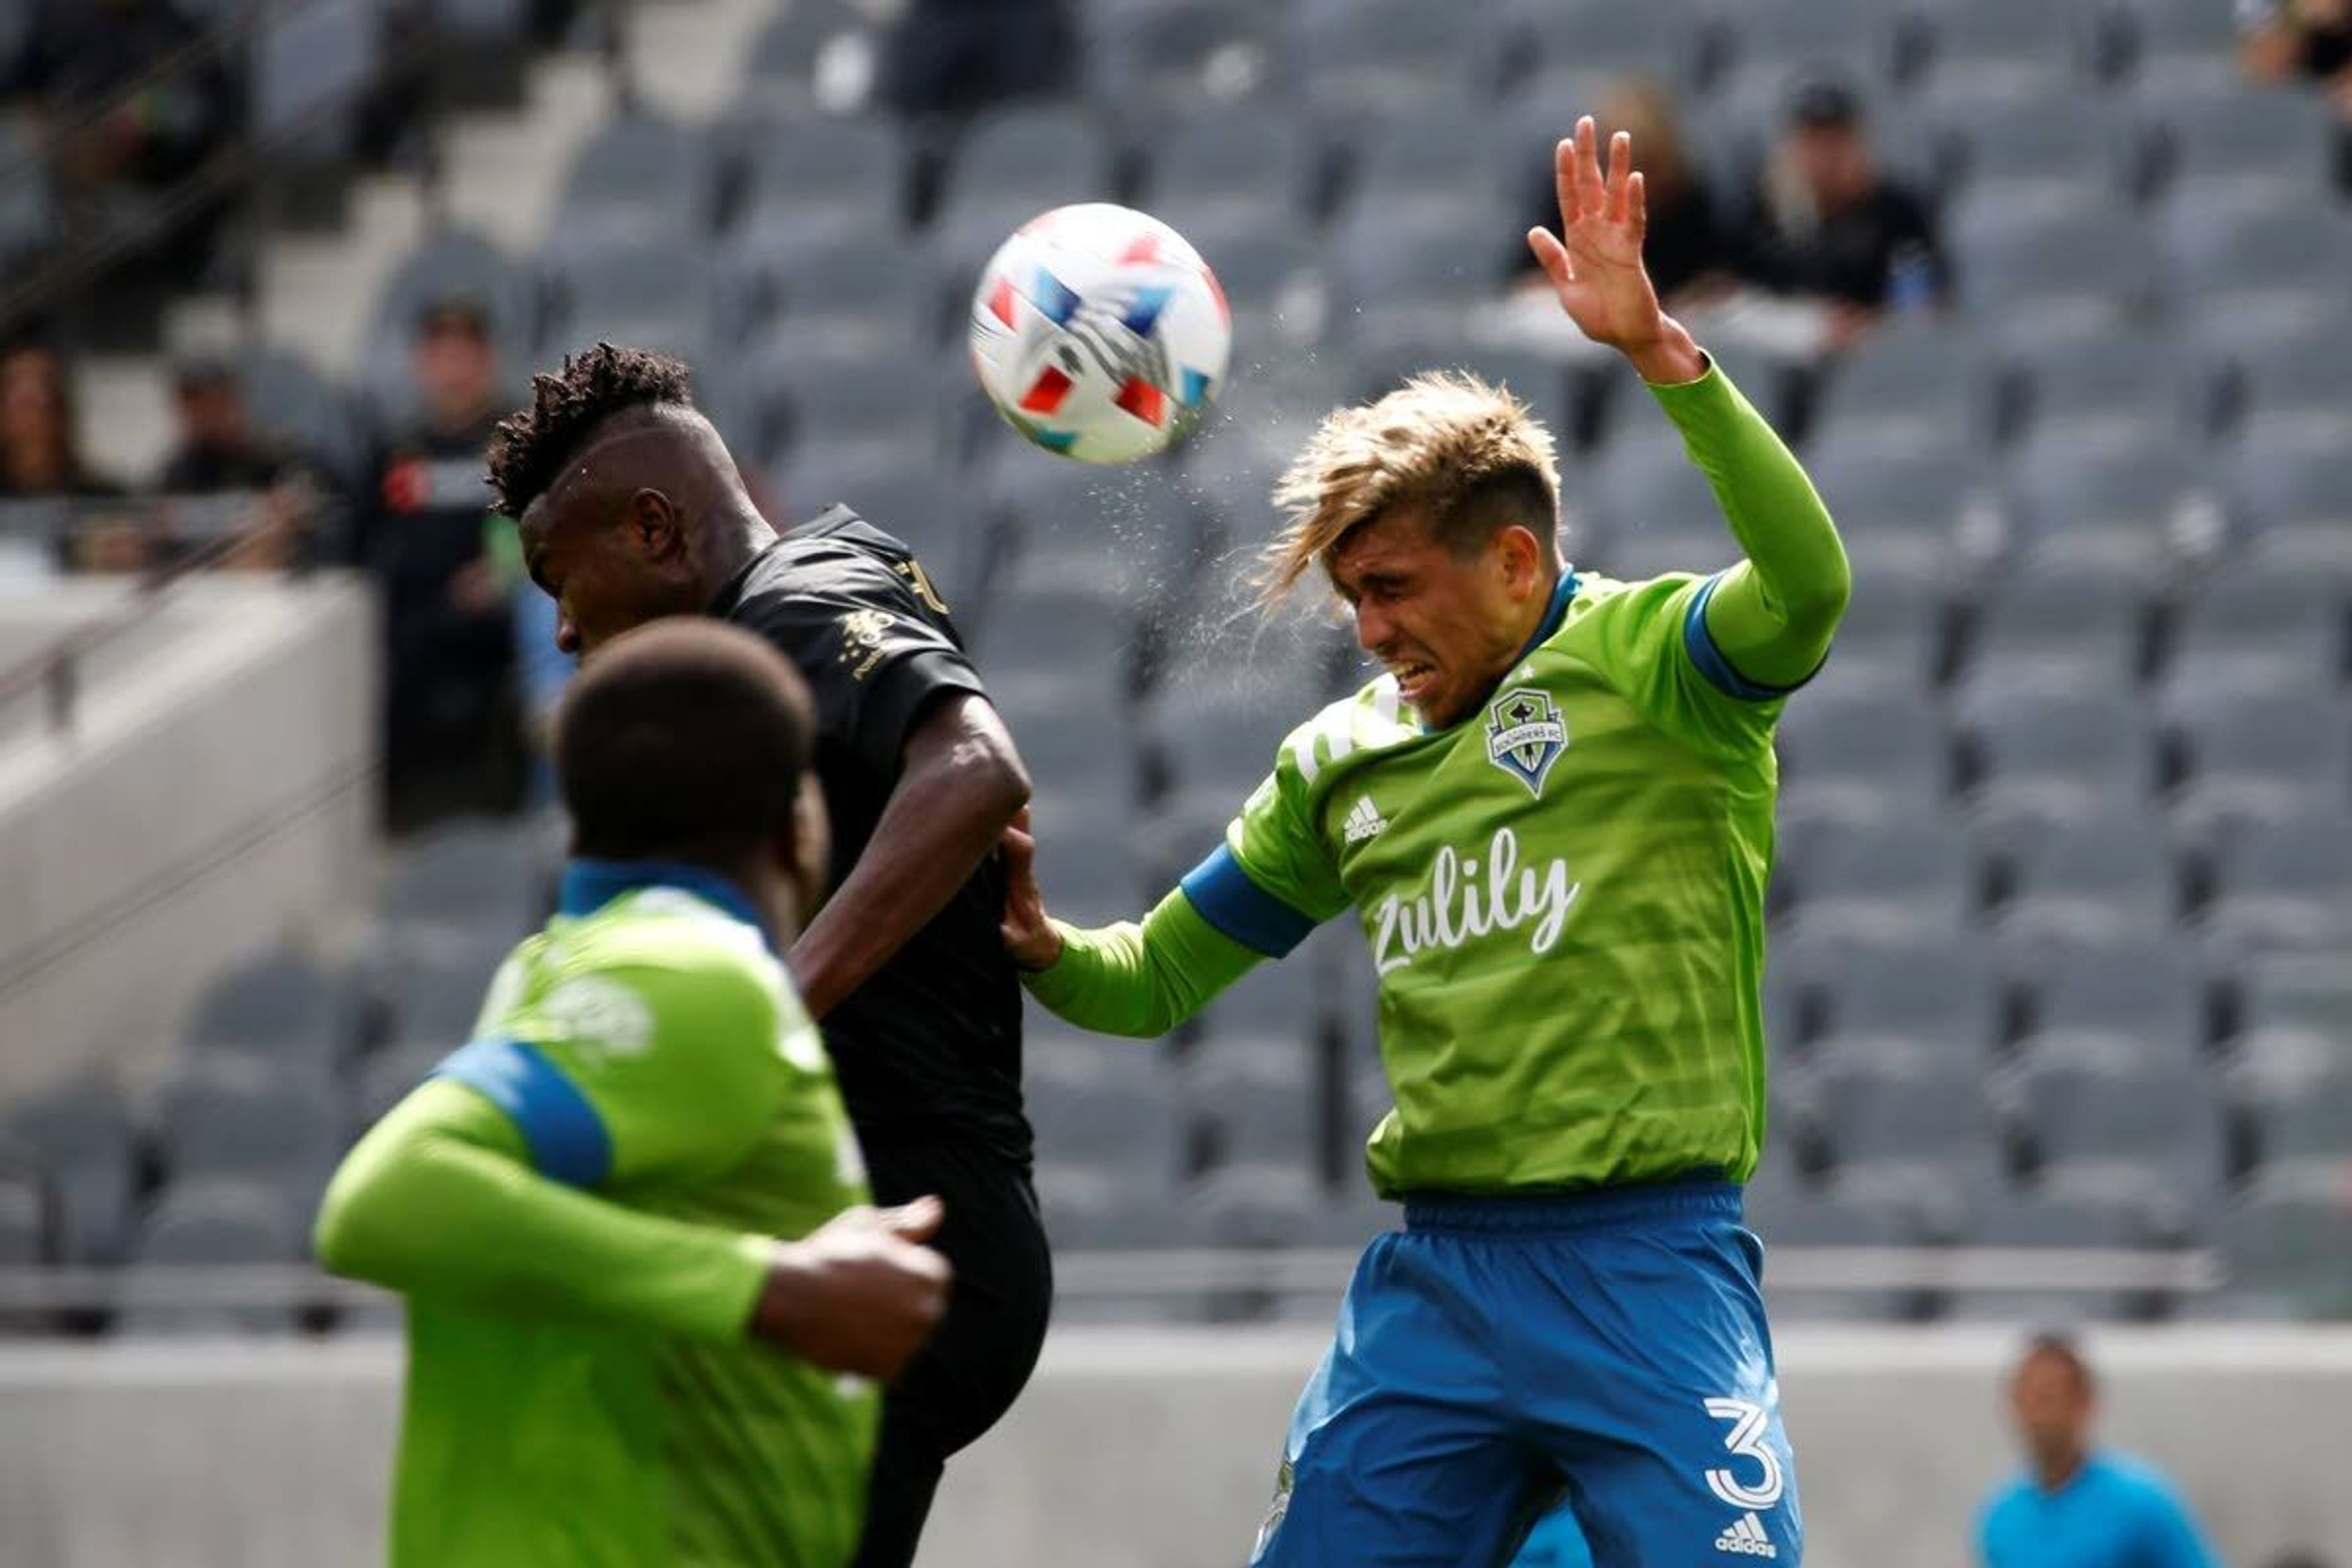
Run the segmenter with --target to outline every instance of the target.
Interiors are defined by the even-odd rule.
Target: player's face
[[[2037,1455],[2063,1456],[2079,1451],[2085,1441],[2090,1415],[2090,1398],[2074,1369],[2055,1354],[2032,1355],[2016,1373],[2011,1386],[2011,1404],[2017,1425],[2028,1448]]]
[[[643,490],[625,503],[629,515],[617,521],[601,516],[591,497],[570,500],[559,489],[527,509],[519,530],[526,569],[533,580],[557,605],[556,645],[564,652],[583,658],[633,626],[667,616],[698,612],[702,606],[671,517],[646,515]],[[667,513],[666,502],[652,510]]]
[[[1427,725],[1442,727],[1457,721],[1480,701],[1507,669],[1526,640],[1527,600],[1540,586],[1534,537],[1523,529],[1504,529],[1469,557],[1462,557],[1434,538],[1420,508],[1397,508],[1353,530],[1333,550],[1328,564],[1334,586],[1353,612],[1360,645],[1397,677],[1401,695]]]

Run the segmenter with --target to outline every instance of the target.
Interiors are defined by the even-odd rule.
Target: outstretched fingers
[[[1598,130],[1593,117],[1587,115],[1580,118],[1575,128],[1574,149],[1575,182],[1580,215],[1601,216],[1606,214],[1608,195],[1598,155]]]
[[[1611,139],[1605,184],[1607,218],[1613,223],[1626,223],[1629,215],[1630,187],[1633,178],[1631,139],[1627,132],[1618,131]]]

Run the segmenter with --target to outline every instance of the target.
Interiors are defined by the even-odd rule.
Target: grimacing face
[[[1335,589],[1352,611],[1360,645],[1397,677],[1401,694],[1426,726],[1444,728],[1463,719],[1509,668],[1524,644],[1526,600],[1544,590],[1543,549],[1530,531],[1516,525],[1501,528],[1475,552],[1464,559],[1433,536],[1423,509],[1400,506],[1356,527],[1334,546],[1327,563]]]
[[[533,582],[557,604],[556,644],[562,652],[583,658],[632,627],[666,616],[695,613],[703,608],[675,519],[664,500],[640,490],[625,504],[620,517],[600,517],[590,510],[591,494],[567,500],[552,491],[528,507],[518,527],[524,564]]]

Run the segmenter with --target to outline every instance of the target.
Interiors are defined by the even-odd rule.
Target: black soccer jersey
[[[838,885],[864,853],[899,776],[903,741],[930,702],[949,692],[985,693],[944,605],[906,546],[839,506],[787,533],[745,565],[716,597],[709,613],[765,637],[796,664],[814,696],[818,730],[816,764],[832,821],[834,882]],[[869,1138],[960,1132],[1001,1154],[1026,1163],[1032,1143],[1021,1100],[1021,988],[998,931],[1006,884],[992,855],[926,926],[822,1022],[851,1117]]]

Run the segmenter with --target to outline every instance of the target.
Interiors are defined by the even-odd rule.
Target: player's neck
[[[2034,1464],[2036,1478],[2042,1490],[2053,1494],[2061,1490],[2081,1472],[2087,1461],[2089,1451],[2087,1447],[2079,1447],[2057,1453],[2037,1456]]]
[[[753,558],[776,542],[777,534],[773,528],[746,501],[722,514],[713,516],[705,529],[699,562],[704,600],[707,605]]]

